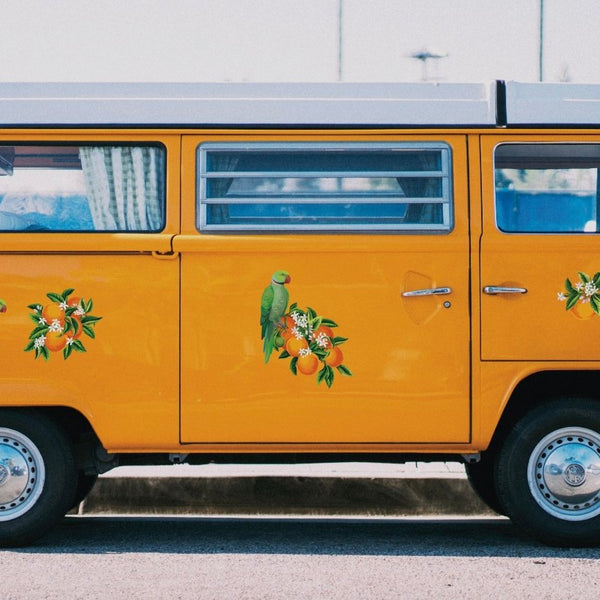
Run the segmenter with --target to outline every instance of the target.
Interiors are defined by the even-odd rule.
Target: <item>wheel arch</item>
[[[515,424],[528,412],[544,404],[562,397],[583,397],[600,402],[600,371],[594,370],[579,371],[575,370],[544,370],[531,374],[520,381],[515,387],[507,403],[487,449],[484,454],[493,455]]]
[[[64,406],[23,406],[0,406],[0,416],[3,409],[20,412],[24,414],[29,413],[41,414],[50,420],[65,433],[72,445],[75,461],[78,469],[89,471],[93,470],[97,448],[102,448],[102,444],[89,420],[79,411],[73,408]]]

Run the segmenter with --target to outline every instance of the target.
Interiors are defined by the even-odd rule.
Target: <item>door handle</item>
[[[526,288],[518,287],[491,286],[486,286],[482,289],[484,293],[489,295],[508,294],[526,294],[528,290]]]
[[[418,297],[436,295],[447,295],[452,293],[452,289],[449,287],[441,287],[437,288],[421,289],[418,290],[406,291],[402,293],[402,297]]]
[[[152,251],[152,257],[159,260],[173,260],[178,258],[179,257],[179,253],[178,252],[168,251],[169,252]]]

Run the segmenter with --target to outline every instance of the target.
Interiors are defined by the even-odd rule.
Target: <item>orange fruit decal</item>
[[[305,354],[300,354],[297,364],[297,371],[305,375],[310,375],[314,374],[317,370],[319,365],[319,360],[316,355],[308,350]]]
[[[35,359],[41,357],[48,361],[52,353],[61,352],[65,360],[71,356],[73,352],[86,352],[86,348],[80,339],[84,333],[89,338],[95,339],[95,326],[101,318],[91,314],[94,301],[72,296],[74,289],[66,289],[61,294],[53,293],[45,294],[51,303],[45,304],[32,304],[27,307],[31,310],[29,315],[35,326],[30,334],[28,343],[24,350],[27,352],[32,351]]]
[[[52,352],[56,352],[62,350],[66,346],[67,342],[67,337],[60,331],[51,331],[46,334],[45,339],[45,346],[48,350]]]
[[[337,367],[342,364],[343,360],[343,354],[339,346],[334,346],[324,359],[324,362],[328,365],[332,367]]]
[[[47,323],[51,323],[57,320],[61,325],[64,325],[66,315],[64,310],[58,303],[52,303],[45,306],[42,311],[42,316],[46,321]]]
[[[290,356],[297,357],[300,355],[301,350],[308,349],[309,345],[305,338],[298,338],[293,336],[289,337],[285,344],[285,350]]]

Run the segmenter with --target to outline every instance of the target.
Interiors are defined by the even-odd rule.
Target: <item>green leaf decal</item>
[[[313,329],[314,330],[318,329],[321,325],[322,324],[322,320],[320,317],[316,317],[311,321],[311,325]]]
[[[567,278],[565,281],[565,287],[568,293],[570,294],[577,293],[575,289],[573,287],[569,279]]]
[[[73,344],[72,345],[73,350],[77,351],[78,352],[86,352],[86,350],[83,344],[83,343],[78,340],[74,340]]]
[[[569,310],[574,307],[577,303],[580,297],[580,296],[579,292],[575,295],[569,296],[566,303],[566,310]]]
[[[327,371],[327,366],[325,366],[318,372],[317,377],[317,383],[320,384],[325,378]]]
[[[49,329],[50,328],[46,325],[41,325],[33,329],[29,337],[32,339],[39,337],[39,336],[47,333]]]
[[[326,368],[326,372],[324,378],[328,388],[330,388],[333,384],[335,375],[334,374],[333,368],[327,364]]]
[[[325,349],[316,347],[313,351],[312,349],[313,352],[321,361],[324,360],[329,353],[329,351]]]
[[[323,318],[321,322],[322,325],[326,326],[331,328],[338,327],[337,323],[331,319]]]
[[[89,325],[83,325],[82,330],[83,328],[83,333],[84,333],[89,337],[95,339],[95,332],[93,328],[88,326]]]
[[[582,272],[578,272],[578,274],[580,278],[584,283],[588,283],[590,282],[590,278],[587,274]]]
[[[81,319],[82,324],[92,324],[96,323],[102,319],[102,317],[97,317],[89,315],[85,315]]]
[[[350,369],[345,366],[342,364],[337,367],[338,372],[343,375],[346,376],[351,376],[353,375]]]

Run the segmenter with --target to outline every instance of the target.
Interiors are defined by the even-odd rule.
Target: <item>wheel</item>
[[[98,478],[98,474],[89,475],[82,471],[78,471],[77,477],[77,481],[74,499],[71,508],[77,507],[87,496],[93,488]]]
[[[499,453],[495,474],[499,500],[509,517],[527,533],[550,545],[563,546],[580,546],[597,545],[600,541],[600,404],[594,400],[576,399],[565,399],[548,403],[527,414],[512,430]]]
[[[11,410],[1,410],[0,415],[0,546],[18,546],[26,544],[40,537],[64,515],[71,506],[75,491],[76,473],[72,449],[66,436],[50,420],[35,412]]]
[[[465,463],[465,469],[468,480],[471,486],[480,499],[492,510],[501,515],[505,514],[504,510],[501,505],[496,490],[494,478],[494,466],[493,461],[488,457],[482,457],[480,461],[476,463]]]

